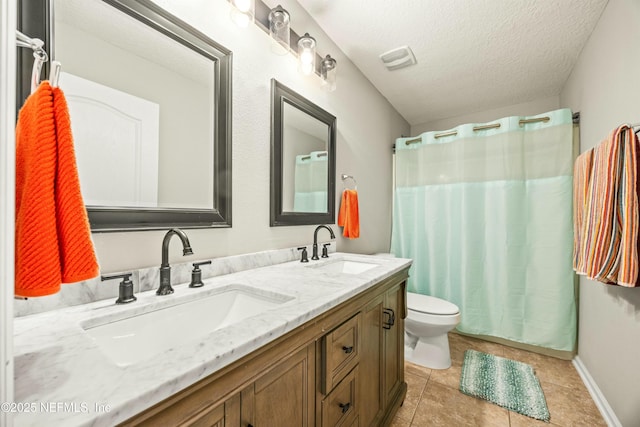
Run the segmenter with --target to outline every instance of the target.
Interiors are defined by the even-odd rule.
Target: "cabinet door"
[[[186,427],[237,427],[240,423],[240,394],[236,394],[222,404],[195,417],[183,424]]]
[[[164,409],[141,419],[132,419],[118,425],[128,427],[132,426],[141,427],[171,426],[196,427],[238,427],[240,423],[240,393],[235,394],[222,403],[215,406],[207,404],[213,402],[210,398],[210,392],[206,386],[196,391],[185,395],[181,399],[176,401]]]
[[[372,301],[362,312],[362,334],[360,368],[363,374],[360,378],[360,391],[361,403],[359,421],[360,426],[371,426],[379,424],[388,407],[396,397],[404,380],[404,326],[405,308],[404,283],[402,283]]]
[[[311,344],[279,363],[242,392],[241,404],[242,420],[241,427],[251,425],[255,427],[312,426],[315,412],[314,398],[315,350],[315,345]]]
[[[360,377],[360,412],[359,423],[363,426],[378,425],[384,410],[383,379],[384,365],[384,355],[383,351],[384,339],[382,324],[384,303],[384,296],[379,296],[367,305],[362,312],[362,324],[360,370],[363,374]]]
[[[385,406],[393,400],[399,388],[404,381],[404,286],[401,284],[388,291],[385,295],[385,300],[383,312],[384,348],[384,396]]]

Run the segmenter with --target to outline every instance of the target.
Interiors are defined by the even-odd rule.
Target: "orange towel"
[[[356,190],[347,190],[349,189],[343,191],[339,213],[338,218],[338,226],[343,226],[343,236],[352,239],[358,238],[360,234],[359,219],[358,196]]]
[[[99,270],[91,238],[87,215],[80,191],[67,104],[61,89],[50,87],[49,82],[43,82],[27,100],[20,112],[16,132],[16,195],[15,260],[15,295],[28,297],[49,295],[59,291],[61,283],[70,283],[97,277]]]

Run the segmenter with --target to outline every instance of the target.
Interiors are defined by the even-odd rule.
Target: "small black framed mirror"
[[[312,225],[335,222],[335,179],[336,139],[336,117],[274,79],[271,79],[271,199],[270,226]]]

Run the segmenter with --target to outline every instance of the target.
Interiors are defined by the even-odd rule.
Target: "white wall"
[[[531,101],[484,111],[418,124],[411,127],[411,135],[416,136],[422,133],[430,131],[438,131],[450,129],[462,124],[473,123],[484,123],[501,118],[515,115],[522,116],[536,115],[560,108],[559,96],[552,96]]]
[[[271,54],[269,36],[255,25],[241,30],[229,20],[230,6],[226,0],[155,0],[158,4],[233,51],[232,127],[233,145],[233,227],[229,229],[187,230],[195,255],[189,258],[181,258],[178,239],[172,241],[170,262],[199,259],[307,244],[312,243],[314,226],[269,227],[270,102],[270,79],[275,78],[337,117],[337,209],[341,190],[340,173],[346,173],[357,178],[360,200],[361,238],[351,241],[338,236],[338,251],[369,253],[389,250],[391,223],[391,187],[392,145],[396,137],[409,133],[409,125],[318,27],[295,0],[288,0],[280,2],[291,14],[292,28],[299,33],[308,32],[317,39],[319,53],[323,56],[328,53],[337,60],[338,70],[337,90],[331,93],[322,92],[319,76],[302,77],[298,72],[294,55],[280,56]],[[135,268],[159,265],[163,231],[119,233],[93,233],[102,273],[113,272]],[[329,236],[321,232],[318,239],[325,241]],[[333,225],[337,235],[340,230]]]
[[[0,403],[14,401],[13,322],[14,259],[15,187],[15,143],[16,55],[15,39],[16,19],[16,2],[4,2],[0,2],[0,113],[0,172],[0,237],[0,304]],[[2,410],[0,414],[0,426],[12,426],[12,413]]]
[[[640,123],[640,25],[640,3],[636,0],[610,0],[561,93],[561,104],[581,113],[581,152],[597,145],[612,129],[625,122]],[[640,422],[640,370],[638,366],[640,355],[640,289],[629,289],[605,285],[580,277],[580,290],[578,355],[624,427],[638,426]]]

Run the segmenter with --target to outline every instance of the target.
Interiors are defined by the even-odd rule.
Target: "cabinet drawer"
[[[322,339],[322,393],[326,394],[330,392],[336,384],[340,382],[345,376],[358,363],[360,350],[360,323],[361,315],[357,314],[326,335]]]
[[[358,388],[358,365],[352,371],[348,373],[342,381],[322,401],[322,427],[348,427],[357,425],[359,401],[357,393]]]

